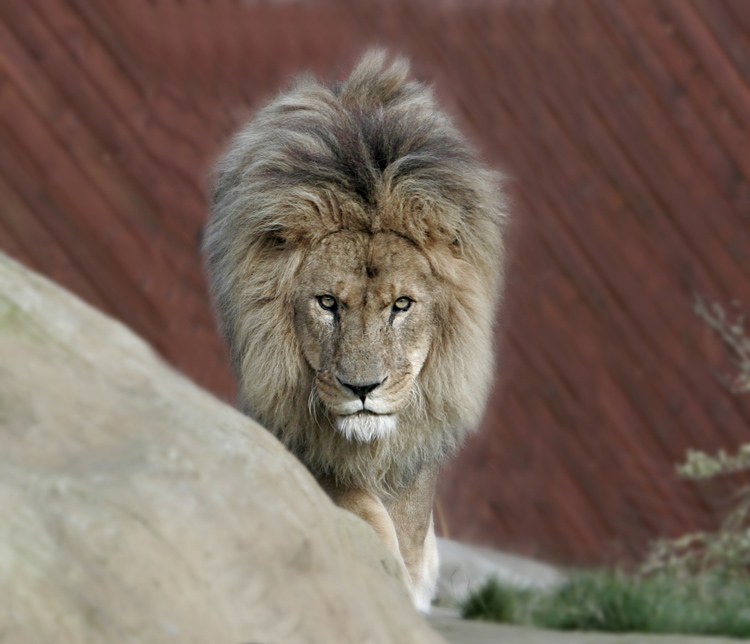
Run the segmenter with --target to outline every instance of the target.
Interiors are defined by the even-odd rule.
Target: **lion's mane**
[[[341,483],[389,492],[409,482],[424,463],[443,459],[481,419],[493,376],[493,320],[502,284],[504,204],[497,175],[482,165],[471,147],[435,103],[429,86],[408,79],[408,64],[400,58],[388,66],[382,51],[367,54],[344,83],[330,89],[307,76],[264,108],[241,130],[218,166],[212,210],[204,245],[211,287],[239,381],[239,403],[242,409],[272,431],[318,476],[333,476]],[[400,414],[398,432],[368,444],[347,441],[310,403],[313,374],[304,359],[294,325],[293,298],[295,274],[308,248],[330,233],[350,229],[369,231],[390,230],[416,243],[451,290],[451,301],[439,310],[438,332],[418,380],[418,401]],[[436,247],[450,248],[451,253],[435,252]]]

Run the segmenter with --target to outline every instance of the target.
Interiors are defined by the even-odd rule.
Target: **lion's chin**
[[[365,443],[369,443],[377,439],[384,438],[396,431],[397,423],[396,415],[376,414],[361,412],[345,416],[338,417],[336,421],[336,428],[340,432],[350,441],[355,441]]]

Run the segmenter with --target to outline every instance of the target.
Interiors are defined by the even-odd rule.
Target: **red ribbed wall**
[[[215,333],[197,253],[210,166],[234,128],[301,70],[341,79],[368,44],[384,44],[411,57],[416,75],[435,83],[439,97],[491,163],[506,169],[514,202],[513,258],[501,331],[499,383],[483,427],[443,478],[438,505],[450,534],[571,561],[587,562],[640,553],[650,538],[714,524],[730,499],[731,479],[697,487],[677,480],[672,467],[688,447],[731,448],[750,439],[750,396],[732,397],[720,379],[733,368],[724,346],[691,311],[696,294],[750,314],[750,4],[745,0],[384,0],[341,2],[178,0],[5,0],[0,6],[0,247],[133,327],[178,368],[228,400],[235,390],[222,345]]]

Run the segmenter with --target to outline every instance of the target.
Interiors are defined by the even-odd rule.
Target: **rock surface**
[[[334,507],[304,468],[265,430],[171,370],[136,336],[57,287],[0,255],[0,638],[4,644],[71,643],[224,643],[228,644],[442,642],[413,609],[398,577],[398,568],[373,531],[360,520]]]

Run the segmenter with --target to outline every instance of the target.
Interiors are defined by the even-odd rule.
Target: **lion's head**
[[[492,321],[501,286],[503,204],[497,188],[497,177],[485,169],[422,84],[407,81],[407,64],[399,60],[387,68],[382,52],[368,55],[340,87],[329,89],[308,78],[264,108],[240,133],[221,163],[205,245],[212,288],[240,381],[240,401],[244,410],[272,430],[319,476],[332,476],[345,483],[390,489],[407,482],[425,461],[442,458],[481,417],[492,377]]]
[[[335,427],[349,439],[366,442],[384,437],[397,429],[399,415],[408,405],[418,403],[419,389],[418,378],[427,357],[436,329],[437,310],[445,290],[431,270],[428,259],[411,242],[392,232],[367,233],[360,231],[342,231],[328,236],[310,250],[300,268],[294,303],[296,329],[305,360],[314,373],[313,394],[335,419]]]

